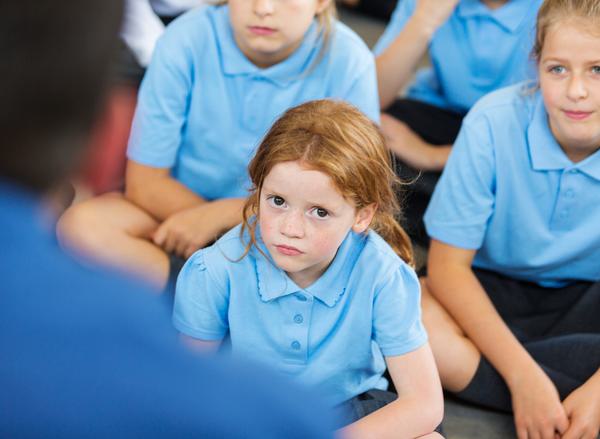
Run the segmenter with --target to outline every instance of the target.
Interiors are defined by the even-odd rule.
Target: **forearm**
[[[213,201],[221,216],[220,223],[222,227],[221,231],[228,230],[242,222],[242,212],[246,199],[244,198],[227,198]]]
[[[443,415],[443,400],[440,393],[439,398],[427,399],[420,396],[401,398],[346,427],[339,432],[345,439],[364,438],[382,439],[389,438],[415,438],[432,432],[441,422]]]
[[[126,176],[126,184],[125,195],[127,199],[145,210],[158,220],[163,221],[174,213],[194,207],[204,203],[204,199],[173,178],[169,174],[154,176],[147,178],[140,178],[136,176],[131,177],[129,169]]]
[[[595,389],[594,392],[595,393],[597,398],[600,399],[600,368],[598,368],[598,369],[584,384],[584,386],[589,387]]]
[[[383,110],[392,103],[399,93],[408,83],[422,58],[426,52],[431,38],[435,29],[425,23],[417,16],[413,16],[408,21],[403,29],[389,47],[376,58],[376,65],[380,105]]]
[[[520,377],[533,368],[539,367],[512,333],[499,315],[476,277],[469,266],[456,265],[447,261],[434,260],[437,256],[433,255],[433,262],[430,258],[428,278],[427,282],[431,292],[454,318],[465,333],[505,379],[509,387],[518,386]]]

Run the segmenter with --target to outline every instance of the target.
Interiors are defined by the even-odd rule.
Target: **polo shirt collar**
[[[262,78],[272,82],[279,86],[284,87],[298,79],[311,65],[318,55],[321,46],[317,24],[313,21],[300,46],[285,60],[265,69],[256,66],[244,55],[237,45],[229,18],[229,7],[225,5],[216,8],[216,33],[221,55],[220,60],[225,75],[232,76],[246,76]]]
[[[360,251],[361,245],[356,245],[361,240],[365,240],[366,236],[358,235],[353,232],[349,232],[339,249],[333,261],[323,275],[313,284],[307,288],[302,289],[282,270],[274,264],[261,239],[257,227],[257,241],[260,247],[269,258],[266,258],[258,252],[256,248],[252,248],[256,261],[259,294],[262,300],[266,302],[291,294],[303,291],[312,295],[329,307],[335,306],[344,294],[353,268]]]
[[[516,32],[527,16],[526,11],[531,5],[531,0],[510,0],[498,9],[492,10],[479,0],[462,0],[457,7],[457,15],[462,18],[483,17],[488,17],[495,21],[500,25],[512,33]]]
[[[534,111],[532,119],[527,131],[528,145],[533,169],[541,171],[548,170],[560,170],[568,168],[577,169],[595,179],[600,180],[600,150],[580,162],[575,164],[569,159],[552,134],[549,125],[547,112],[545,108],[541,93],[538,89],[535,96]]]

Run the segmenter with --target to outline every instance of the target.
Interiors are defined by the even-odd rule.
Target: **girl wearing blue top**
[[[333,96],[351,102],[373,119],[379,120],[374,59],[359,37],[334,19],[335,7],[332,0],[232,0],[225,4],[194,9],[171,23],[159,41],[141,87],[129,144],[125,194],[109,194],[78,205],[65,215],[59,227],[59,233],[63,240],[109,263],[130,269],[163,285],[168,277],[171,254],[184,259],[241,221],[241,208],[249,187],[246,169],[257,143],[278,116],[290,107],[309,100]]]
[[[421,221],[424,211],[459,130],[463,116],[480,97],[496,89],[527,79],[532,79],[534,69],[529,57],[533,39],[535,18],[541,0],[401,0],[395,10],[391,21],[375,48],[380,101],[384,112],[381,122],[389,147],[400,159],[398,172],[404,180],[419,179],[408,189],[405,228],[418,241],[428,241]],[[408,88],[405,98],[397,99],[398,93],[405,89],[426,52],[430,55],[431,67],[418,69],[415,81]]]
[[[318,389],[326,400],[345,415],[345,437],[440,437],[432,432],[441,420],[443,402],[437,372],[420,319],[418,280],[410,265],[412,258],[410,241],[393,217],[397,207],[393,190],[395,178],[381,134],[374,123],[349,104],[330,101],[313,101],[289,110],[274,125],[264,139],[249,167],[253,190],[245,205],[242,225],[232,230],[210,247],[195,253],[187,262],[178,277],[173,318],[175,327],[188,336],[189,343],[215,346],[228,336],[234,354],[250,357]],[[383,377],[386,363],[399,396],[386,392],[387,382]]]
[[[546,0],[540,9],[534,53],[538,63],[539,89],[532,90],[531,84],[516,85],[491,94],[480,101],[467,116],[424,219],[431,238],[427,283],[423,296],[424,317],[444,386],[468,401],[514,412],[518,438],[596,438],[600,428],[600,51],[600,10],[598,0]]]

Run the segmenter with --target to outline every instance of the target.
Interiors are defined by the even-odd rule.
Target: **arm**
[[[170,169],[147,166],[129,159],[127,164],[125,196],[132,202],[145,210],[161,222],[173,214],[205,203],[204,199],[170,176]]]
[[[194,352],[209,354],[213,354],[217,352],[221,344],[222,340],[204,340],[198,339],[188,336],[184,334],[181,334],[180,337],[184,345]]]
[[[397,156],[403,161],[407,163],[416,169],[427,171],[433,170],[440,171],[444,168],[452,149],[452,145],[440,145],[434,146],[426,142],[420,137],[405,123],[387,114],[381,113],[381,128],[385,138],[387,147]]]
[[[437,370],[429,345],[425,344],[414,351],[398,356],[386,357],[386,362],[399,396],[395,401],[343,429],[341,433],[347,438],[412,438],[431,433],[441,422],[443,415],[443,398]]]
[[[406,86],[419,62],[427,50],[429,43],[435,32],[448,18],[458,3],[458,0],[417,0],[414,11],[401,30],[389,46],[376,57],[377,78],[379,86],[379,95],[381,108],[385,108],[391,104],[402,88]],[[398,8],[404,7],[401,3]],[[392,21],[396,18],[396,12]]]
[[[468,250],[448,245],[434,239],[431,244],[428,261],[428,285],[431,292],[453,317],[466,334],[503,377],[511,392],[516,425],[519,438],[527,437],[527,433],[552,438],[555,430],[563,432],[568,425],[564,410],[561,405],[556,388],[540,367],[515,337],[499,315],[471,269],[471,264],[476,250]]]
[[[241,222],[242,216],[242,210],[245,200],[241,198],[223,199],[208,202],[171,177],[167,168],[155,168],[143,165],[130,160],[127,167],[126,188],[126,197],[135,204],[143,208],[162,222],[153,235],[153,242],[169,253],[175,253],[180,256],[187,258],[197,250],[216,240],[223,233]]]
[[[582,385],[574,391],[564,400],[563,405],[570,422],[569,428],[562,437],[562,439],[575,439],[579,438],[590,439],[596,439],[600,432],[600,369]]]

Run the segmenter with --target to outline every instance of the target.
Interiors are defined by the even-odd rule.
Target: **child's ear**
[[[354,225],[352,226],[352,230],[357,233],[362,233],[367,230],[375,214],[377,207],[378,206],[374,203],[360,209],[357,213]]]

